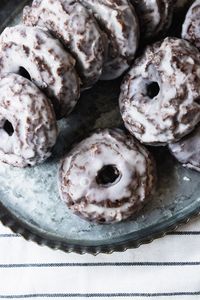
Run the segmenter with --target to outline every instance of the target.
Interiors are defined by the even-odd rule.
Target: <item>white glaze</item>
[[[154,180],[155,171],[152,162],[146,149],[139,145],[134,139],[129,136],[129,138],[120,130],[105,130],[94,134],[77,145],[72,150],[62,162],[60,169],[60,178],[61,184],[60,188],[62,197],[72,210],[77,211],[83,216],[87,218],[91,213],[93,219],[98,218],[102,215],[106,222],[115,221],[119,221],[130,216],[128,210],[135,205],[141,207],[147,197],[152,191]],[[105,165],[115,165],[121,174],[120,179],[113,184],[104,186],[97,184],[96,177],[98,173]],[[118,207],[110,208],[104,206],[104,202],[109,201],[114,202],[123,200],[128,199]],[[71,198],[73,202],[73,207],[69,204]],[[66,179],[69,183],[67,186],[65,183]],[[83,203],[86,199],[87,204]]]
[[[148,39],[153,38],[159,34],[165,29],[168,28],[171,23],[172,15],[172,1],[170,0],[130,0],[130,1],[133,5],[135,8],[138,15],[140,21],[141,31],[142,32],[141,37],[143,39]]]
[[[135,63],[122,84],[120,99],[120,106],[123,119],[128,130],[141,141],[148,144],[166,144],[178,140],[193,130],[195,126],[200,120],[200,105],[194,101],[200,96],[200,55],[196,48],[192,47],[188,42],[179,39],[167,38],[165,40],[147,48],[143,57],[139,58]],[[159,94],[152,99],[147,95],[147,85],[152,82],[157,82],[160,88]]]
[[[196,0],[190,8],[187,13],[185,20],[183,24],[182,31],[182,38],[183,38],[189,41],[193,44],[199,49],[200,49],[200,0]]]
[[[77,61],[78,67],[84,86],[85,87],[93,85],[99,78],[101,76],[104,59],[104,44],[102,34],[95,20],[88,12],[86,8],[78,2],[71,0],[34,0],[31,7],[27,6],[24,10],[23,17],[24,23],[29,26],[35,26],[37,25],[46,27],[58,38],[62,41],[67,48],[73,55]]]
[[[200,172],[200,127],[198,124],[197,126],[193,132],[185,137],[183,139],[176,143],[169,145],[169,148],[173,156],[186,167],[193,169]]]
[[[57,137],[57,127],[55,115],[51,103],[41,91],[30,81],[18,75],[11,74],[1,79],[0,84],[0,160],[7,163],[15,166],[24,167],[30,165],[32,166],[36,164],[41,163],[51,155],[51,148],[55,145]],[[10,122],[14,128],[14,132],[12,136],[9,136],[7,132],[3,129],[4,124],[7,119]]]
[[[105,63],[103,73],[101,78],[104,80],[108,80],[116,78],[123,74],[129,67],[130,62],[134,59],[135,55],[138,45],[138,40],[139,30],[137,18],[134,10],[126,0],[112,1],[114,0],[103,0],[99,1],[95,0],[80,0],[81,3],[92,12],[99,23],[102,29],[107,33],[109,41],[108,57]]]
[[[18,25],[14,27],[6,28],[0,36],[0,76],[3,76],[8,73],[18,73],[20,66],[24,67],[29,73],[33,82],[40,88],[44,90],[48,95],[56,99],[60,105],[60,113],[62,116],[69,113],[76,103],[79,96],[79,81],[75,69],[74,70],[75,61],[70,54],[65,51],[59,41],[52,37],[48,32],[37,27],[32,28],[24,25]]]

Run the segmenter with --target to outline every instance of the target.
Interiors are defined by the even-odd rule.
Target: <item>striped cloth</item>
[[[12,234],[11,231],[0,224],[0,299],[21,299],[25,298],[30,299],[82,299],[86,298],[95,299],[134,299],[143,300],[148,298],[153,299],[171,299],[175,300],[180,299],[200,299],[200,218],[183,227],[176,232],[169,234],[165,237],[155,241],[148,245],[144,245],[137,249],[129,250],[123,253],[115,253],[111,255],[99,255],[96,257],[89,255],[67,254],[60,251],[55,251],[45,247],[41,247],[31,242],[27,242],[18,235]]]

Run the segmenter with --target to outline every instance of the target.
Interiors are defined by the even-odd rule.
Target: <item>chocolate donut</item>
[[[196,125],[200,120],[200,106],[199,102],[200,92],[200,52],[186,41],[175,38],[166,38],[166,39],[147,47],[143,55],[135,61],[134,65],[125,78],[121,88],[120,103],[120,109],[126,127],[133,135],[143,143],[155,145],[172,143],[177,141],[192,131]]]
[[[56,142],[57,136],[57,127],[55,115],[52,105],[46,97],[31,81],[16,74],[10,74],[0,80],[0,161],[1,161],[14,166],[21,167],[32,166],[41,163],[51,155],[51,150]]]
[[[83,89],[92,86],[99,78],[101,76],[105,53],[104,48],[104,37],[95,20],[88,12],[84,6],[78,2],[73,0],[34,0],[31,7],[26,6],[24,10],[23,17],[24,23],[29,26],[39,26],[46,27],[55,36],[62,41],[65,46],[75,58],[77,63],[77,67],[83,83]]]
[[[105,80],[109,80],[114,79],[120,76],[129,68],[130,64],[134,58],[138,45],[139,30],[138,21],[134,9],[127,0],[120,0],[116,1],[112,0],[79,0],[94,16],[97,20],[102,30],[107,34],[109,43],[108,48],[107,60],[106,60],[101,78],[101,79]]]
[[[28,27],[23,25],[19,25],[14,27],[6,28],[0,36],[0,76],[3,76],[9,73],[23,74],[25,69],[30,79],[50,97],[53,99],[54,103],[58,104],[59,110],[59,114],[63,116],[67,115],[75,105],[79,96],[79,79],[74,68],[75,60],[63,48],[59,41],[52,37],[48,32],[36,27]]]
[[[200,127],[198,124],[196,128],[191,134],[190,134],[183,138],[183,139],[176,143],[172,144],[169,145],[169,148],[172,154],[179,162],[183,164],[183,166],[200,172]]]
[[[91,135],[73,148],[66,158],[62,160],[59,171],[59,184],[61,196],[71,210],[76,214],[90,221],[101,223],[112,223],[121,221],[134,216],[144,205],[148,200],[154,189],[155,183],[155,166],[151,156],[146,149],[137,142],[134,138],[120,130],[102,130]]]
[[[200,0],[196,0],[190,8],[187,13],[182,29],[182,38],[183,38],[187,40],[197,47],[199,50],[200,48]]]
[[[136,10],[136,12],[139,18],[141,31],[141,37],[144,41],[146,39],[148,40],[154,38],[168,29],[171,24],[172,17],[173,11],[173,7],[172,0],[153,0],[149,1],[145,0],[130,0],[131,4],[132,3]]]

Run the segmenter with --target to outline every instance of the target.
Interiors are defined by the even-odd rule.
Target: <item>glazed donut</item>
[[[56,142],[57,136],[57,127],[55,115],[52,105],[46,97],[31,81],[16,74],[10,74],[0,80],[0,161],[1,161],[14,166],[21,167],[32,166],[44,162],[51,154],[51,150]]]
[[[186,39],[187,40],[197,47],[199,50],[200,48],[200,0],[196,0],[192,6],[190,8],[187,13],[182,29],[182,38]]]
[[[175,38],[167,38],[163,41],[158,42],[146,48],[142,57],[138,58],[125,78],[121,88],[120,103],[120,110],[126,127],[133,135],[143,143],[155,145],[166,144],[175,142],[179,140],[184,136],[191,132],[200,120],[200,106],[199,102],[200,90],[200,52],[186,41]]]
[[[59,171],[59,184],[61,196],[71,210],[76,214],[90,221],[101,223],[112,223],[121,221],[134,216],[144,205],[148,200],[155,186],[155,166],[151,156],[146,149],[137,142],[134,138],[120,130],[103,130],[93,134],[74,147],[74,148],[61,163]]]
[[[106,61],[104,66],[103,73],[101,77],[102,80],[109,80],[114,79],[120,76],[129,68],[130,64],[134,58],[138,46],[139,30],[138,21],[134,9],[127,0],[120,0],[116,1],[112,0],[79,0],[95,17],[100,25],[100,28],[107,34],[109,43],[108,48],[108,52]]]
[[[104,61],[104,37],[95,20],[79,2],[72,0],[34,0],[31,7],[26,6],[24,10],[23,17],[24,23],[29,26],[40,26],[45,27],[53,33],[53,35],[60,39],[65,46],[75,58],[77,62],[77,67],[83,83],[83,89],[91,86],[98,80],[101,75]]]
[[[183,138],[183,139],[176,143],[172,144],[169,145],[169,148],[172,154],[179,162],[183,164],[183,166],[200,172],[200,127],[198,124],[196,128],[191,134],[190,134]]]
[[[145,0],[130,0],[131,4],[132,3],[136,10],[136,12],[139,18],[141,31],[141,37],[143,40],[155,38],[157,36],[168,29],[171,24],[173,11],[173,7],[172,0],[153,0],[149,1]]]
[[[26,70],[30,76],[31,80],[59,105],[59,114],[63,116],[67,115],[75,105],[79,96],[79,79],[74,68],[75,61],[63,48],[59,41],[53,38],[48,32],[36,27],[28,27],[23,25],[19,25],[14,27],[6,28],[0,36],[0,75],[1,77],[9,73],[21,74],[21,70]]]

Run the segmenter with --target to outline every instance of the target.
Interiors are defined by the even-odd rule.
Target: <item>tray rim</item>
[[[176,222],[172,224],[167,226],[163,231],[156,230],[147,236],[136,240],[129,239],[122,242],[116,242],[105,245],[98,245],[90,246],[92,245],[83,246],[79,244],[73,244],[68,242],[58,241],[51,239],[45,238],[42,234],[36,233],[32,230],[26,225],[22,222],[13,216],[11,212],[0,203],[0,222],[5,226],[11,229],[13,233],[21,235],[25,240],[34,242],[41,246],[47,246],[52,249],[56,250],[60,250],[66,253],[86,254],[91,254],[95,256],[99,254],[111,254],[114,252],[124,252],[129,249],[135,249],[140,247],[141,245],[148,244],[157,239],[161,238],[165,236],[169,233],[176,230],[181,226],[186,224],[192,219],[196,217],[200,216],[200,207],[193,210],[186,215],[182,217]]]

